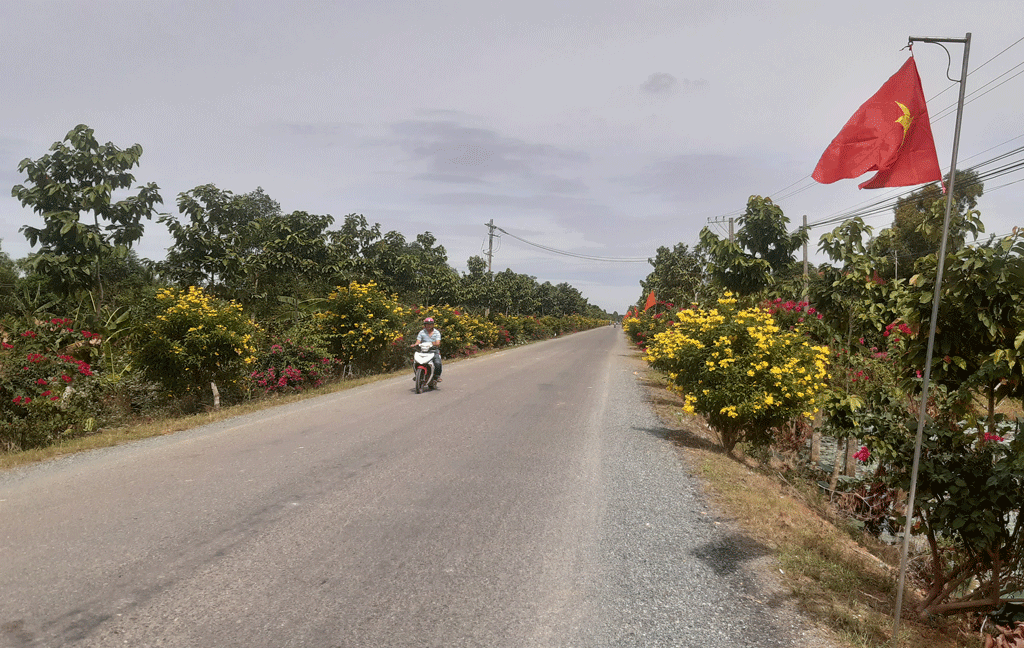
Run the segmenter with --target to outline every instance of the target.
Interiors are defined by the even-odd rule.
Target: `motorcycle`
[[[418,394],[427,389],[436,389],[436,384],[433,346],[431,342],[421,342],[417,351],[414,352],[414,377],[416,393]]]

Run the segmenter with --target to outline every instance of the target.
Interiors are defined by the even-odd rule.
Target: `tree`
[[[91,128],[79,124],[51,148],[49,153],[36,160],[25,159],[19,165],[19,171],[27,175],[27,185],[14,185],[11,195],[43,217],[44,227],[25,226],[21,229],[33,247],[40,244],[40,249],[29,257],[31,270],[46,276],[58,292],[67,298],[82,292],[91,293],[97,314],[104,301],[104,284],[100,268],[104,260],[114,257],[123,257],[144,232],[142,218],[150,219],[155,212],[155,205],[163,202],[156,184],[150,183],[137,189],[137,193],[113,203],[113,192],[131,188],[136,179],[129,170],[138,165],[143,151],[139,143],[123,150],[111,143],[99,145]],[[92,213],[91,223],[82,220]]]
[[[960,248],[946,258],[936,332],[931,376],[936,383],[961,392],[965,399],[980,390],[987,402],[987,421],[989,434],[995,434],[995,405],[1007,396],[1019,397],[1024,391],[1024,302],[1024,233],[1017,233],[982,244]],[[930,324],[936,260],[935,255],[929,255],[919,265],[921,273],[912,277],[903,303],[910,323],[918,326],[920,331],[910,348],[912,365],[923,371],[926,352],[926,334]]]
[[[664,246],[659,247],[654,258],[647,261],[654,268],[641,283],[643,298],[652,291],[660,300],[682,305],[701,302],[710,280],[707,268],[708,259],[703,249],[696,248],[691,251],[686,244],[678,243],[671,249]]]
[[[442,245],[436,244],[436,238],[429,232],[417,235],[415,242],[410,245],[408,252],[411,259],[414,281],[411,285],[404,286],[404,293],[423,305],[442,304],[454,305],[459,303],[459,277],[457,272],[448,265],[446,250]]]
[[[733,241],[721,239],[706,227],[700,233],[700,250],[711,258],[709,268],[713,281],[725,289],[743,296],[759,293],[778,279],[792,273],[795,263],[794,252],[807,242],[807,231],[802,229],[790,234],[787,229],[789,220],[770,198],[750,196],[744,214],[739,217],[740,228]]]
[[[183,223],[170,216],[161,218],[175,240],[162,267],[166,273],[183,286],[205,286],[221,296],[264,311],[274,307],[278,296],[300,297],[312,293],[314,286],[325,287],[325,278],[338,274],[339,266],[328,240],[331,235],[327,228],[334,222],[332,216],[310,214],[300,211],[282,215],[280,205],[260,189],[239,196],[210,184],[200,186],[179,195],[178,208],[189,220]]]
[[[941,242],[942,226],[945,218],[946,194],[938,184],[934,183],[925,186],[898,200],[894,209],[894,219],[890,228],[882,231],[872,245],[874,255],[888,259],[877,269],[884,278],[912,275],[916,261],[928,255],[937,253]],[[963,171],[958,171],[954,191],[946,253],[952,253],[964,246],[968,234],[976,235],[984,231],[975,209],[984,187],[976,171],[970,169]],[[948,186],[949,176],[944,179],[944,186]]]
[[[0,250],[0,316],[15,312],[18,306],[17,291],[19,287],[19,274],[17,266],[7,253]]]

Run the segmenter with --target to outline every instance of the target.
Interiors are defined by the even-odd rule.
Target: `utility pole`
[[[803,301],[805,302],[809,301],[809,293],[808,258],[808,245],[809,235],[805,240],[803,246]],[[808,229],[807,214],[803,215],[802,230],[805,234]]]
[[[492,272],[493,243],[494,233],[496,227],[493,223],[493,219],[490,219],[490,221],[484,225],[489,228],[487,257],[488,263],[487,267],[488,273]]]
[[[728,224],[729,240],[730,242],[734,242],[734,229],[733,224],[734,220],[731,216],[727,220]],[[706,222],[717,224],[726,222],[726,220],[723,216],[718,218],[708,218]]]

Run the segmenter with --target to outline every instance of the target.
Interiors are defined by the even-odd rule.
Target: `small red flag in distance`
[[[855,178],[869,171],[877,171],[876,175],[859,185],[860,188],[900,187],[942,180],[924,96],[914,58],[910,57],[904,65],[866,102],[854,114],[824,152],[811,177],[826,185],[845,178]]]
[[[645,312],[649,309],[656,304],[656,298],[653,289],[649,294],[646,301],[644,310]]]

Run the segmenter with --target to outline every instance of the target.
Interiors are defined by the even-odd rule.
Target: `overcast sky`
[[[819,186],[809,178],[818,158],[849,117],[906,60],[908,36],[957,37],[972,33],[967,92],[980,90],[964,112],[960,169],[1024,145],[1024,75],[1024,41],[1024,13],[1020,1],[804,2],[597,0],[283,2],[61,1],[0,1],[0,247],[16,259],[32,252],[19,227],[43,221],[10,197],[10,187],[25,180],[16,169],[22,158],[38,158],[78,123],[90,125],[99,141],[145,148],[135,180],[160,185],[163,211],[177,215],[176,196],[206,182],[239,194],[261,187],[288,212],[298,210],[341,218],[353,212],[407,236],[433,231],[455,268],[465,273],[467,259],[486,250],[487,221],[533,243],[588,256],[645,259],[661,245],[693,244],[710,219],[740,215],[752,193],[773,197],[796,227],[805,213],[812,223],[900,191],[856,189],[857,180]],[[621,313],[640,296],[639,282],[651,269],[647,263],[598,262],[551,254],[504,235],[495,245],[494,270],[510,269],[553,283],[570,282],[594,304]],[[919,43],[914,49],[932,119],[940,165],[949,170],[955,116],[943,110],[957,102],[942,48]],[[988,181],[980,206],[988,232],[1002,234],[1023,223],[1024,170]],[[145,258],[162,259],[171,240],[164,226],[153,220],[136,250]],[[959,76],[963,47],[950,44],[953,79]],[[891,211],[867,220],[878,229],[891,224]],[[812,230],[812,247],[832,225]]]

